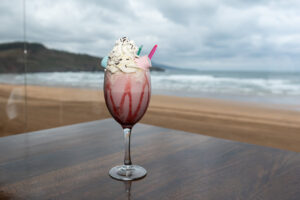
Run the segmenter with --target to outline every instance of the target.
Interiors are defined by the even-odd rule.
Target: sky
[[[27,40],[31,42],[40,42],[51,48],[65,50],[78,53],[85,53],[101,57],[108,54],[118,38],[126,36],[135,41],[138,46],[142,44],[144,46],[142,54],[147,54],[156,43],[159,48],[153,58],[154,62],[177,67],[211,70],[300,70],[300,0],[186,0],[182,1],[172,0],[153,0],[149,1],[133,0],[66,0],[62,1],[54,0],[26,0],[26,30]],[[23,40],[23,0],[10,0],[0,2],[0,42],[18,41]]]

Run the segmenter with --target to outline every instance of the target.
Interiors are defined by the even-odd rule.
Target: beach
[[[267,106],[261,104],[241,103],[229,101],[204,98],[178,97],[174,96],[152,95],[148,110],[140,123],[143,123],[168,128],[180,130],[226,139],[271,147],[300,152],[300,111],[295,111],[291,108],[287,109],[283,107]],[[59,87],[33,86],[27,86],[27,98],[25,98],[25,86],[21,85],[0,84],[0,104],[2,112],[0,116],[0,135],[4,136],[50,128],[95,120],[105,119],[111,117],[106,108],[102,90]],[[133,134],[139,134],[134,132],[133,128]]]

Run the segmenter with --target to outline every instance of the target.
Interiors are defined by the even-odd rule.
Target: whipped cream
[[[138,48],[135,44],[133,40],[129,40],[126,36],[117,40],[114,47],[113,48],[108,57],[108,60],[106,69],[110,71],[111,73],[115,73],[119,71],[126,73],[131,73],[139,71],[141,69],[137,64],[135,61],[136,58],[140,58],[137,55]]]

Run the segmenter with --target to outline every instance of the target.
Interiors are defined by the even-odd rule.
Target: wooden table
[[[122,163],[123,155],[123,138],[120,126],[110,118],[106,120],[96,121],[18,135],[0,138],[0,199],[89,199],[141,199],[145,200],[176,199],[219,199],[223,200],[242,199],[300,200],[300,153],[291,152],[225,140],[179,131],[141,124],[136,125],[133,130],[132,141],[132,156],[134,164],[139,164],[147,169],[148,175],[142,180],[131,182],[123,182],[114,180],[109,177],[108,172],[111,167]]]

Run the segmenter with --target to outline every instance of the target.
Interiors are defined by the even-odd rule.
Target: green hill
[[[72,53],[64,51],[49,49],[43,45],[39,43],[26,43],[27,49],[27,72],[55,72],[78,71],[101,71],[105,70],[100,66],[100,63],[102,58],[100,57],[91,56],[86,54],[80,54]],[[24,44],[23,42],[14,42],[10,43],[4,43],[0,44],[0,73],[24,73],[24,56],[23,52]],[[164,71],[164,69],[157,67],[153,66],[150,70],[160,71]]]

